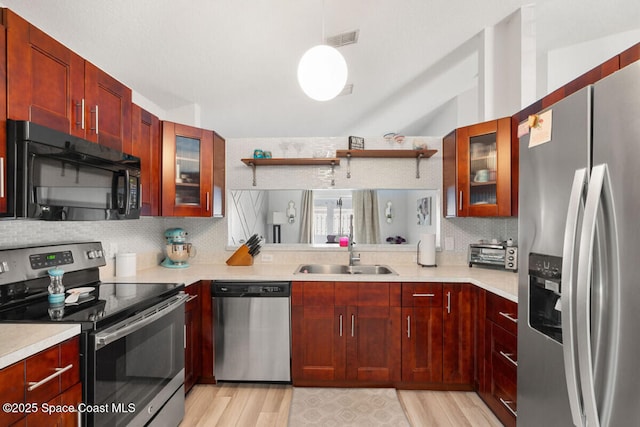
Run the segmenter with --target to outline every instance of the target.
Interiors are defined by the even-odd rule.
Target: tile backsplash
[[[441,138],[426,137],[406,138],[403,148],[411,148],[414,141],[427,144],[428,148],[439,150],[436,155],[420,162],[420,180],[415,177],[416,162],[412,159],[352,159],[350,167],[352,178],[346,178],[347,160],[341,158],[341,163],[332,174],[329,167],[263,167],[256,170],[257,187],[252,187],[252,170],[240,162],[240,158],[250,157],[254,148],[272,151],[274,157],[309,157],[348,148],[347,137],[339,138],[227,139],[227,189],[254,189],[331,188],[331,180],[335,179],[335,188],[423,188],[441,189],[442,171]],[[102,242],[108,257],[107,275],[113,273],[113,259],[118,252],[134,252],[138,254],[138,268],[143,270],[162,261],[164,249],[164,232],[167,228],[182,227],[188,232],[188,239],[198,250],[192,263],[223,263],[233,252],[226,247],[228,219],[195,218],[143,217],[138,220],[86,222],[53,222],[29,220],[0,220],[0,248],[44,243],[95,240]],[[517,239],[517,218],[441,218],[442,252],[438,253],[438,264],[465,264],[468,244],[483,239]],[[304,262],[312,259],[342,260],[344,253],[335,250],[324,253],[297,250],[271,250],[264,248],[263,253],[271,254],[274,262]],[[363,254],[363,262],[413,262],[415,258],[414,250],[395,248],[387,252],[383,247]],[[389,148],[389,143],[380,137],[364,139],[366,148]]]

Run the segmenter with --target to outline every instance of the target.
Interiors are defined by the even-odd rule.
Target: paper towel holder
[[[437,267],[437,265],[435,261],[435,257],[434,256],[433,264],[424,264],[420,263],[420,245],[422,241],[420,240],[419,239],[417,246],[417,251],[416,258],[417,264],[423,267]]]

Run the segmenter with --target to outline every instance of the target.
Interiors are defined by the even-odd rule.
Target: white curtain
[[[352,199],[354,215],[354,239],[356,243],[367,244],[375,244],[380,243],[380,230],[377,191],[373,190],[354,190]]]
[[[313,243],[313,228],[312,224],[313,212],[313,195],[312,190],[304,190],[302,194],[301,210],[300,217],[300,230],[299,243]]]

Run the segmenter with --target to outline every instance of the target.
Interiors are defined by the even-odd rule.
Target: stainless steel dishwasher
[[[287,382],[291,382],[290,298],[290,282],[217,281],[212,282],[212,293],[214,312],[215,358],[215,376],[217,381]]]

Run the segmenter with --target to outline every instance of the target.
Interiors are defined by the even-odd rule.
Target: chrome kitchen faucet
[[[351,214],[350,217],[349,238],[348,244],[349,260],[349,266],[353,266],[358,262],[360,261],[360,254],[356,255],[354,254],[353,249],[354,242],[353,239],[353,214]]]

